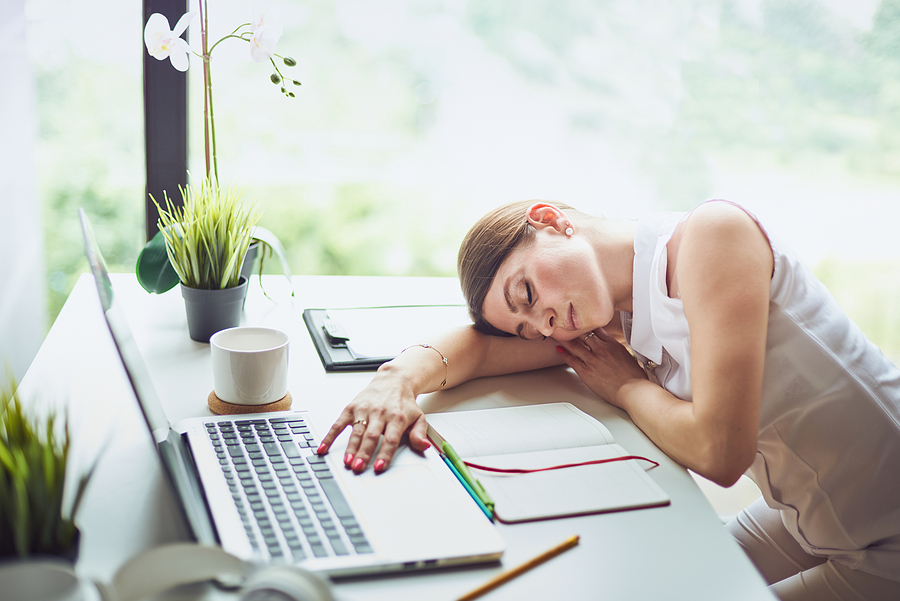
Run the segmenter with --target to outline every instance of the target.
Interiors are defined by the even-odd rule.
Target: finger
[[[380,473],[388,469],[399,445],[402,440],[403,432],[403,426],[392,421],[387,425],[383,442],[380,450],[373,465],[375,472]],[[420,415],[410,428],[408,437],[412,448],[420,452],[427,450],[432,445],[427,436],[427,422],[424,415]]]
[[[316,453],[321,455],[327,453],[331,445],[334,441],[353,420],[353,414],[348,406],[342,412],[338,419],[332,426],[329,431],[322,440],[321,443],[317,449]]]
[[[428,425],[424,413],[418,417],[416,421],[410,429],[409,436],[411,446],[418,451],[423,452],[429,448],[432,445],[427,436],[427,429]]]
[[[364,435],[367,429],[368,422],[363,419],[357,418],[352,420],[350,435],[343,460],[345,467],[351,467],[357,454],[363,440]]]
[[[580,368],[583,367],[584,363],[580,358],[576,356],[568,349],[561,346],[557,346],[557,351],[562,359],[568,366],[573,368],[577,373]],[[579,348],[579,352],[584,352],[584,350]]]
[[[373,465],[373,468],[376,473],[380,473],[384,471],[388,468],[393,457],[400,444],[404,431],[403,426],[396,422],[388,422],[386,425],[384,435],[380,449]]]
[[[381,439],[381,436],[384,430],[384,424],[380,416],[371,416],[371,418],[361,438],[361,442],[350,467],[354,472],[359,473],[365,470],[372,455]]]
[[[581,337],[581,341],[586,349],[593,350],[591,345],[597,338],[595,331],[590,331],[585,336]]]
[[[571,361],[576,360],[583,363],[585,355],[590,352],[583,342],[580,338],[577,338],[566,342],[562,342],[557,348],[563,348],[564,353],[560,353],[562,357],[569,365],[574,367]]]

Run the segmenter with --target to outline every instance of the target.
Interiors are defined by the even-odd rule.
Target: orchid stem
[[[210,153],[210,132],[209,123],[210,106],[209,61],[209,56],[207,50],[207,34],[208,16],[206,12],[206,1],[200,0],[199,5],[201,24],[201,45],[203,64],[204,96],[204,139],[206,178],[209,179],[211,170]]]
[[[214,180],[218,185],[217,159],[215,126],[212,89],[211,74],[211,69],[207,68],[207,90],[209,110],[209,114],[208,118],[210,131],[211,132],[210,136],[212,155],[212,165]],[[205,64],[205,65],[209,65],[209,56]]]
[[[238,39],[246,42],[250,42],[250,40],[242,36],[250,33],[246,32],[240,35],[235,35],[234,33],[224,36],[212,45],[209,50],[210,55],[219,44],[228,39]]]
[[[204,135],[206,170],[206,176],[207,180],[218,182],[215,127],[213,103],[211,73],[211,51],[208,47],[208,9],[206,0],[200,0],[199,4],[202,26],[201,30],[203,62],[204,86]]]

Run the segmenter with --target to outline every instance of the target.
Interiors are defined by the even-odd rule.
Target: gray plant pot
[[[248,279],[242,276],[237,287],[220,290],[212,290],[189,288],[180,283],[182,295],[184,299],[190,338],[198,342],[208,343],[211,336],[221,330],[240,325],[243,302],[247,292],[248,284]]]
[[[261,244],[258,240],[254,240],[249,246],[247,250],[242,264],[241,275],[249,280],[254,272]]]

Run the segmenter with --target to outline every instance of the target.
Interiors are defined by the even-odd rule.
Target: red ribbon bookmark
[[[533,469],[499,468],[484,466],[466,461],[464,462],[466,466],[484,471],[499,473],[516,474],[523,474],[554,470],[595,464],[599,464],[629,460],[642,460],[653,464],[653,467],[658,467],[659,463],[653,460],[640,456],[630,455],[589,461],[579,463],[565,464],[542,468]]]

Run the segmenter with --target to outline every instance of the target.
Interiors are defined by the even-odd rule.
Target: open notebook
[[[493,468],[534,469],[630,455],[627,451],[615,442],[611,433],[602,423],[567,402],[538,405],[432,414],[427,417],[429,423],[456,451],[463,460]],[[512,523],[613,511],[669,505],[669,497],[644,470],[651,464],[636,459],[524,474],[497,474],[471,468],[472,473],[495,501],[495,517],[501,522]]]

